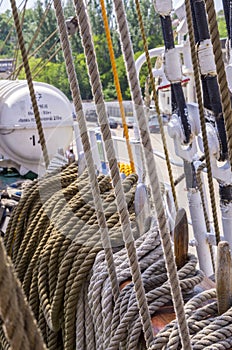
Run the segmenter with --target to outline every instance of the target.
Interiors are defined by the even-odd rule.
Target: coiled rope
[[[191,299],[185,306],[185,312],[190,334],[192,346],[194,350],[218,350],[231,349],[232,345],[232,331],[231,327],[232,315],[232,308],[219,317],[217,312],[218,308],[216,297],[216,289],[212,289],[203,292]],[[148,350],[173,349],[181,349],[180,337],[178,331],[176,320],[175,320],[158,333],[153,344]]]
[[[117,270],[117,274],[120,285],[124,284],[119,297],[115,304],[112,298],[111,292],[109,288],[109,279],[107,275],[106,266],[104,256],[101,252],[97,255],[93,269],[92,275],[88,289],[88,301],[92,317],[92,327],[94,327],[96,341],[94,349],[107,349],[111,350],[122,349],[128,350],[137,349],[146,349],[142,334],[142,325],[138,316],[138,306],[127,260],[125,249],[114,254]],[[136,241],[136,245],[138,258],[142,275],[142,279],[146,293],[146,296],[151,317],[157,310],[171,302],[171,295],[160,238],[157,226],[152,225],[151,229]],[[197,259],[193,256],[189,256],[188,261],[183,268],[178,271],[182,292],[185,297],[192,291],[194,287],[202,281],[203,275],[201,271],[196,271],[196,267]],[[89,335],[86,334],[86,341]],[[80,348],[77,342],[77,348]]]
[[[13,255],[16,270],[47,345],[49,349],[64,349],[71,350],[75,349],[76,307],[84,285],[88,282],[88,275],[91,270],[97,253],[103,249],[101,242],[100,232],[88,177],[85,171],[77,180],[77,164],[72,164],[62,170],[60,174],[55,173],[34,182],[30,186],[12,215],[6,234],[5,241]],[[115,197],[110,178],[103,175],[97,177],[104,211],[112,245],[115,250],[124,246],[119,218],[115,201]],[[133,201],[138,176],[131,174],[122,183],[132,228],[136,226]],[[64,182],[66,178],[70,180]]]

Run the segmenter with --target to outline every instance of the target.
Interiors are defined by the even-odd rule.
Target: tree
[[[0,55],[3,57],[10,58],[14,57],[14,50],[16,39],[16,32],[14,26],[14,22],[9,9],[5,13],[1,14],[0,19]]]
[[[218,12],[217,16],[218,30],[219,30],[220,38],[224,38],[228,37],[227,31],[226,24],[224,16],[224,14],[223,10],[222,10]]]
[[[54,33],[57,28],[57,24],[54,9],[50,8],[44,20],[44,12],[45,11],[42,1],[38,0],[34,9],[35,13],[35,28],[40,26],[40,30],[38,36],[35,41],[34,48],[38,47],[42,43],[44,42],[44,44],[36,55],[37,57],[41,56],[46,57],[50,57],[55,51],[59,42],[58,34],[54,35],[48,40],[46,39],[53,33]],[[53,57],[51,62],[56,62],[63,61],[62,54]],[[47,0],[45,3],[45,9],[48,5]]]

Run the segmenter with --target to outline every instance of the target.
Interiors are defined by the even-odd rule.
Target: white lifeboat
[[[0,161],[0,167],[9,166],[14,166],[22,176],[31,171],[35,173],[41,175],[45,172],[45,166],[44,162],[31,100],[27,82],[23,80],[0,80],[0,153],[3,157],[2,164]],[[60,148],[66,150],[73,139],[73,110],[71,102],[68,99],[60,90],[48,84],[39,82],[33,83],[47,148],[50,161]]]

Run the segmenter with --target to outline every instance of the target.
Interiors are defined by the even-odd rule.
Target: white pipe
[[[224,204],[221,203],[220,206],[222,219],[223,231],[224,235],[224,239],[229,243],[230,247],[231,250],[232,248],[232,203]]]
[[[146,57],[144,52],[141,56],[139,56],[135,63],[135,66],[137,73],[138,78],[139,76],[142,65],[146,62]],[[158,47],[160,48],[156,48],[149,50],[150,59],[151,58],[160,56],[165,52],[165,48],[163,47]],[[184,45],[182,44],[180,45],[176,45],[175,48],[179,53],[182,53],[183,51]]]
[[[206,239],[207,235],[207,231],[205,223],[203,209],[200,194],[198,190],[193,189],[188,191],[188,195],[189,207],[192,223],[195,240],[198,242],[196,246],[199,263],[200,268],[208,277],[214,274],[212,263],[210,251],[209,246]]]

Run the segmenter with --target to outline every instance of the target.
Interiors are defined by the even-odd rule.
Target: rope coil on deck
[[[115,304],[104,254],[100,241],[100,236],[89,183],[85,173],[77,178],[77,164],[72,164],[62,170],[60,175],[54,173],[38,181],[34,181],[20,201],[11,218],[9,228],[6,234],[5,241],[11,249],[16,270],[49,350],[62,349],[117,349],[120,342],[122,349],[135,349],[141,341],[142,328],[138,312],[137,302],[126,252],[122,238],[120,223],[110,178],[104,175],[98,176],[98,181],[114,253],[114,257],[119,284],[125,281],[129,282],[121,292]],[[171,301],[170,288],[168,284],[163,253],[157,228],[153,225],[143,236],[139,238],[134,215],[134,195],[138,176],[131,174],[123,182],[123,187],[132,225],[133,233],[136,238],[136,248],[149,308],[151,315],[164,304]],[[179,272],[183,294],[187,293],[202,280],[202,273],[195,270],[196,259],[189,256],[189,261]],[[69,181],[63,182],[64,173]],[[13,231],[17,230],[18,237]]]
[[[231,328],[232,314],[232,308],[219,317],[217,311],[218,307],[216,299],[216,289],[212,289],[203,292],[191,299],[185,306],[186,317],[190,333],[191,343],[194,350],[201,350],[231,349],[232,345],[232,332]],[[179,346],[181,345],[176,322],[176,319],[158,333],[154,340],[153,344],[148,350],[169,349],[183,349]]]
[[[99,349],[146,349],[142,336],[142,326],[139,318],[137,301],[126,257],[125,249],[114,254],[118,280],[121,286],[125,285],[121,290],[120,296],[114,305],[109,285],[109,280],[106,271],[106,267],[103,254],[100,252],[97,256],[95,263],[93,267],[93,271],[88,290],[88,301],[91,311],[93,326],[95,330],[96,344],[94,348]],[[154,225],[150,230],[136,241],[137,252],[144,286],[150,314],[151,316],[163,306],[171,302],[171,294],[166,271],[165,263],[158,230]],[[185,296],[193,290],[194,286],[201,282],[203,277],[202,273],[196,270],[197,259],[193,256],[189,256],[188,262],[179,272],[180,281],[182,291]],[[82,347],[77,342],[77,349]]]
[[[75,345],[75,324],[76,304],[82,287],[94,262],[96,254],[102,249],[96,215],[89,183],[85,172],[77,179],[77,166],[73,164],[63,170],[60,175],[54,174],[45,177],[41,180],[33,182],[11,217],[9,228],[6,233],[5,242],[8,246],[8,252],[12,254],[17,272],[38,322],[49,349],[56,349],[62,336],[62,331],[65,330],[64,349],[73,349]],[[98,179],[104,210],[111,236],[112,246],[116,249],[123,246],[120,224],[110,177],[100,175]],[[132,224],[135,228],[135,219],[133,207],[133,199],[138,175],[132,174],[123,181],[123,188]],[[71,180],[63,183],[63,177]]]
[[[62,170],[60,175],[55,173],[33,182],[15,208],[5,238],[14,259],[15,267],[46,344],[49,350],[66,349],[98,349],[147,349],[142,334],[142,327],[138,313],[138,307],[130,272],[126,251],[123,247],[119,218],[116,208],[115,197],[109,177],[102,175],[98,177],[98,181],[113,248],[117,276],[121,289],[120,294],[115,303],[112,291],[104,255],[100,241],[99,228],[96,222],[96,217],[86,173],[77,178],[77,164],[72,164]],[[134,214],[134,198],[137,176],[133,173],[124,180],[123,185],[135,237],[136,250],[151,318],[162,306],[171,303],[171,296],[158,229],[154,223],[142,236],[138,238]],[[196,296],[186,304],[185,309],[193,349],[228,349],[232,347],[230,326],[231,319],[230,310],[217,318],[216,291],[209,291]],[[177,272],[184,299],[189,298],[195,286],[201,282],[203,277],[202,273],[196,270],[197,259],[189,254],[188,262]],[[168,348],[179,349],[181,345],[176,321],[171,323],[155,336],[151,350]],[[0,333],[2,349],[9,349],[9,344],[1,329]],[[212,300],[211,304],[203,305]],[[17,230],[18,237],[13,231]]]

